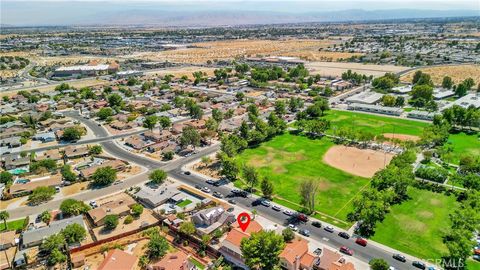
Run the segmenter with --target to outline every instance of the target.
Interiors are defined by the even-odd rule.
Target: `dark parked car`
[[[304,214],[300,213],[297,214],[297,219],[303,222],[307,222],[308,220],[308,216]]]
[[[200,189],[203,188],[199,185],[195,185],[195,186],[196,189]]]
[[[223,195],[220,193],[216,191],[213,192],[213,196],[214,196],[218,198],[223,198]]]
[[[316,221],[314,221],[313,223],[312,221],[312,226],[319,228],[322,226],[320,222]]]
[[[231,207],[227,209],[227,212],[233,212],[234,211],[234,207]]]
[[[310,232],[309,231],[305,229],[301,229],[300,231],[299,229],[299,233],[307,237],[311,236],[310,235]]]
[[[261,200],[260,199],[256,199],[258,200],[254,200],[252,203],[252,206],[257,206],[261,204]]]
[[[406,257],[400,254],[394,254],[393,257],[395,259],[402,262],[406,262]]]
[[[357,244],[364,247],[367,246],[367,240],[363,238],[357,238],[355,242]]]
[[[344,232],[339,232],[338,235],[343,238],[345,239],[349,239],[350,237],[350,235],[348,233]]]
[[[236,204],[236,201],[232,199],[230,199],[227,201],[231,204]]]
[[[426,265],[422,262],[418,261],[413,261],[412,264],[414,267],[421,269],[426,269]]]
[[[205,183],[212,185],[216,182],[215,181],[210,179],[205,181],[207,182]]]
[[[186,175],[190,175],[192,173],[189,171],[185,171],[184,174]]]

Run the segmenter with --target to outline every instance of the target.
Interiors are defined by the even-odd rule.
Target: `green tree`
[[[0,183],[7,185],[7,186],[13,183],[13,176],[10,172],[6,171],[2,171],[1,173],[0,171]]]
[[[292,229],[291,229],[287,227],[288,228],[286,228],[282,231],[282,235],[285,242],[290,242],[295,239],[295,234]]]
[[[169,117],[165,116],[160,116],[158,120],[161,127],[165,129],[166,128],[170,127],[172,124],[172,123]]]
[[[66,242],[65,239],[62,234],[54,234],[44,239],[40,247],[41,250],[50,251],[56,249],[63,249],[64,246]]]
[[[183,147],[187,147],[185,146],[191,145],[195,147],[200,145],[201,136],[195,128],[190,126],[189,126],[182,128],[182,134],[180,138],[180,145]]]
[[[388,262],[383,259],[375,259],[377,258],[370,260],[369,265],[371,270],[389,270],[390,266],[389,266]]]
[[[252,190],[252,192],[254,187],[259,181],[259,177],[258,173],[255,168],[256,167],[246,165],[244,167],[243,165],[242,171],[243,177],[248,185],[250,186],[250,190]]]
[[[92,155],[97,155],[101,154],[103,150],[102,148],[103,147],[99,145],[96,145],[92,146],[89,150],[89,154]]]
[[[0,220],[3,220],[5,230],[7,230],[7,228],[8,230],[6,221],[9,217],[9,213],[8,212],[4,210],[5,211],[0,211]]]
[[[274,187],[270,180],[267,178],[263,178],[262,182],[261,183],[261,189],[263,196],[267,198],[271,198],[273,194],[274,190]]]
[[[186,235],[193,235],[196,231],[195,224],[194,226],[193,222],[184,222],[180,224],[179,230],[180,232]]]
[[[133,216],[137,218],[140,217],[140,216],[143,212],[144,208],[141,204],[135,203],[137,204],[132,205],[131,210]]]
[[[97,186],[107,186],[111,184],[116,180],[117,176],[117,171],[108,165],[107,167],[105,167],[97,168],[95,172],[93,174],[91,178],[93,179],[93,184]]]
[[[105,223],[104,228],[107,230],[113,230],[118,226],[119,220],[118,215],[112,214],[111,215],[107,215],[105,218]]]
[[[174,152],[172,151],[168,151],[164,153],[162,154],[164,155],[162,155],[165,160],[172,160],[174,156]]]
[[[108,96],[107,99],[108,102],[110,107],[120,106],[121,105],[123,100],[121,96],[118,94],[112,94]]]
[[[64,129],[64,132],[62,136],[62,139],[66,141],[77,141],[81,138],[82,134],[81,128],[79,127],[68,127]]]
[[[312,214],[315,210],[315,205],[316,197],[318,190],[318,183],[314,180],[304,180],[299,186],[299,192],[301,197],[301,201],[300,202],[302,206]]]
[[[44,210],[46,211],[43,211],[40,215],[41,220],[48,225],[49,224],[52,217],[49,211],[48,210]]]
[[[90,208],[88,205],[81,201],[69,198],[62,201],[61,206],[60,204],[60,209],[64,215],[69,216],[76,216],[81,214],[85,214],[86,212],[90,210]]]
[[[163,183],[167,178],[167,173],[164,171],[160,169],[157,169],[153,171],[149,174],[149,180],[153,183],[159,185]]]
[[[215,108],[213,109],[212,110],[212,115],[213,119],[215,119],[219,124],[223,119],[223,114],[219,109]]]
[[[257,233],[252,233],[250,237],[242,239],[240,248],[246,265],[251,269],[259,270],[262,269],[276,269],[279,264],[279,256],[283,249],[285,245],[282,235],[278,235],[273,231],[261,231]]]
[[[151,259],[155,259],[162,258],[168,251],[170,247],[169,243],[168,242],[164,237],[157,234],[153,234],[150,239],[147,245],[147,253],[149,258]]]
[[[65,240],[68,244],[72,244],[81,242],[86,236],[86,232],[85,227],[76,223],[72,223],[74,224],[67,225],[60,233],[64,236]]]
[[[153,130],[158,121],[158,120],[157,116],[153,115],[149,116],[146,116],[143,122],[143,127],[150,129],[148,130]]]
[[[274,105],[275,113],[279,116],[283,116],[286,112],[286,106],[285,102],[281,100],[277,100]]]
[[[29,199],[30,204],[35,205],[45,202],[52,199],[53,196],[56,192],[54,187],[41,186],[34,189],[32,193],[29,196],[28,201]]]
[[[240,170],[238,166],[235,161],[224,154],[220,160],[221,165],[221,169],[220,173],[227,179],[231,181],[232,181],[236,180],[237,176],[238,175]]]
[[[445,76],[442,81],[442,87],[446,89],[451,89],[453,86],[453,81],[451,77],[447,76]]]
[[[58,249],[53,249],[50,253],[47,260],[47,264],[50,266],[56,265],[58,263],[62,263],[66,261],[67,260],[67,256],[61,251]]]
[[[468,91],[468,90],[467,86],[463,83],[459,83],[461,84],[458,84],[454,91],[457,96],[461,97],[466,95]]]
[[[98,119],[105,120],[109,117],[113,116],[114,112],[113,109],[112,109],[108,107],[103,107],[105,108],[102,108],[97,112],[96,116],[100,118]]]

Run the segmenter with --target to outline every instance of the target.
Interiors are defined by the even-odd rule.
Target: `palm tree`
[[[0,219],[3,220],[4,224],[5,230],[7,230],[7,226],[6,221],[9,217],[9,213],[6,211],[1,211],[0,214]]]

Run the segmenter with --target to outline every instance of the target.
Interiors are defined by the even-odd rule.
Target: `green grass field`
[[[454,196],[449,196],[425,190],[410,188],[408,193],[411,199],[402,203],[403,204],[393,206],[390,212],[381,224],[377,224],[377,228],[373,240],[391,247],[403,252],[416,256],[423,259],[438,259],[448,251],[442,241],[442,237],[450,227],[449,214],[453,212],[456,206],[456,201]]]
[[[182,207],[181,208],[186,206],[190,204],[191,202],[192,204],[192,201],[188,199],[184,200],[177,204],[178,207]]]
[[[480,262],[471,260],[468,260],[467,263],[467,270],[480,270]]]
[[[390,117],[387,117],[370,114],[352,112],[348,111],[331,110],[326,113],[325,118],[331,121],[332,128],[346,126],[359,130],[363,130],[371,132],[377,135],[385,133],[391,133],[411,135],[419,136],[422,134],[423,128],[431,124],[428,123]]]
[[[449,136],[448,143],[451,143],[453,146],[453,152],[451,156],[451,162],[455,164],[459,163],[461,157],[465,155],[469,155],[474,157],[476,156],[480,156],[480,138],[478,134],[470,135],[463,133],[459,133],[457,134],[452,134]]]
[[[26,219],[20,219],[16,220],[10,221],[7,222],[7,226],[8,230],[13,230],[22,229],[24,224],[24,220]],[[4,231],[5,230],[5,226],[3,221],[0,221],[0,231]]]
[[[304,180],[311,179],[318,181],[319,185],[319,190],[316,202],[316,210],[344,221],[347,215],[352,209],[351,200],[363,187],[369,183],[369,179],[364,178],[352,175],[324,164],[322,160],[323,156],[330,147],[334,145],[331,141],[325,138],[318,140],[312,140],[303,136],[297,136],[289,134],[278,136],[256,148],[246,150],[236,158],[239,165],[247,164],[258,168],[260,175],[268,177],[274,184],[274,193],[287,201],[280,201],[278,202],[289,207],[288,201],[299,204],[300,198],[298,191],[299,183]]]

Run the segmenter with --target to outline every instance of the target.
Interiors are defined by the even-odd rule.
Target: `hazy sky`
[[[6,25],[55,25],[108,23],[122,16],[126,16],[133,21],[143,18],[154,21],[158,17],[187,16],[197,15],[203,12],[227,12],[252,16],[257,12],[257,16],[263,16],[258,12],[269,13],[280,13],[297,15],[310,13],[327,13],[331,11],[357,10],[370,11],[401,9],[413,9],[418,11],[411,13],[413,18],[420,18],[423,13],[418,10],[431,10],[440,11],[444,13],[431,13],[425,12],[425,17],[462,16],[480,16],[480,0],[369,0],[302,0],[298,1],[290,0],[203,0],[117,0],[113,1],[91,0],[80,0],[76,1],[58,0],[0,0],[0,23]],[[408,18],[409,11],[403,11],[403,14],[391,13],[393,18]],[[348,19],[352,17],[351,13],[340,15],[339,19]],[[383,16],[386,20],[389,16]]]

